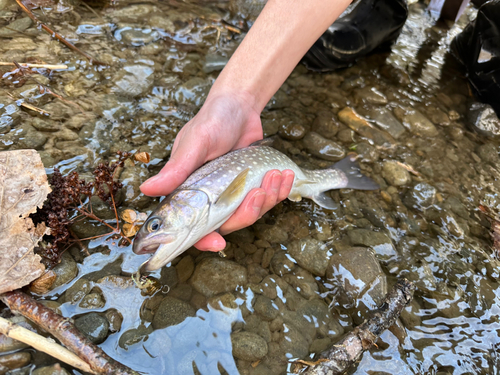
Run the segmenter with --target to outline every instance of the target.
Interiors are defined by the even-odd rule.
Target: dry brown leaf
[[[37,279],[32,282],[30,286],[30,291],[37,294],[43,294],[49,291],[51,286],[52,286],[55,281],[57,277],[57,276],[53,270],[49,270]]]
[[[34,254],[33,249],[41,238],[49,231],[43,223],[36,226],[28,216],[42,206],[44,201],[51,190],[48,184],[44,167],[38,154],[35,150],[0,151],[0,233],[3,233],[0,237],[0,294],[26,285],[43,274],[45,268],[41,262],[41,257]]]
[[[149,163],[150,161],[150,154],[146,152],[139,152],[135,154],[134,157],[136,160],[145,163]]]
[[[121,214],[122,219],[127,223],[132,224],[136,222],[137,220],[137,212],[131,209],[125,209]]]
[[[138,231],[140,227],[140,226],[135,225],[133,224],[125,223],[123,226],[123,234],[127,237],[131,237],[135,235]]]

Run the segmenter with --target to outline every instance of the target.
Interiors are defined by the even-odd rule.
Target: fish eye
[[[147,223],[147,229],[149,232],[153,232],[159,230],[162,222],[160,219],[156,218],[154,218]]]

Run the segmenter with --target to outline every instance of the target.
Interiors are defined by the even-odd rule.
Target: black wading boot
[[[407,19],[408,11],[406,0],[359,0],[355,7],[350,13],[334,22],[324,34],[320,37],[306,54],[302,61],[309,69],[317,71],[329,71],[350,66],[358,59],[368,54],[381,46],[389,46],[398,37],[402,27]]]
[[[451,49],[453,54],[464,66],[466,70],[468,79],[474,94],[479,100],[492,106],[492,107],[500,118],[500,0],[490,0],[480,7],[478,11],[477,18],[472,22],[458,35],[453,40],[451,44]]]

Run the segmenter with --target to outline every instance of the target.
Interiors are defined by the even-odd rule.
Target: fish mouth
[[[135,254],[140,255],[149,253],[153,253],[157,251],[157,250],[160,246],[160,244],[153,244],[149,245],[143,246],[141,248],[134,250]]]

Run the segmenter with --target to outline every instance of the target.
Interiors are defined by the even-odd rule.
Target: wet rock
[[[27,352],[16,352],[18,353],[13,353],[0,356],[0,370],[4,375],[8,371],[17,369],[28,365],[31,360],[31,355]]]
[[[121,330],[122,323],[123,321],[123,317],[121,313],[120,313],[115,309],[110,309],[105,312],[105,316],[111,326],[109,328],[110,332],[117,332]]]
[[[344,157],[345,153],[343,146],[322,136],[314,132],[310,132],[306,134],[303,140],[303,144],[310,153],[315,156],[322,159],[332,161],[338,161]]]
[[[303,138],[306,133],[306,129],[300,124],[291,121],[287,121],[287,122],[281,124],[281,125],[278,131],[279,136],[285,139],[294,141],[295,140],[299,140]]]
[[[143,326],[145,325],[140,325],[138,328],[134,328],[126,331],[121,335],[118,343],[121,348],[126,349],[135,344],[144,340],[147,336],[153,332],[153,328],[151,324],[147,327]],[[163,339],[166,340],[168,339],[168,336]]]
[[[58,287],[67,283],[72,280],[77,276],[78,272],[78,267],[75,261],[71,255],[66,252],[61,256],[61,262],[57,266],[53,268],[53,270],[57,277],[54,283],[52,284],[51,289],[52,290]]]
[[[174,298],[168,296],[163,299],[158,308],[154,316],[152,323],[154,329],[161,329],[166,327],[175,325],[179,324],[184,321],[187,317],[191,317],[195,316],[196,311],[190,304],[184,301]]]
[[[103,316],[97,313],[89,313],[75,319],[74,323],[77,328],[91,341],[95,344],[99,344],[103,342],[106,338],[109,330],[109,323],[107,319]]]
[[[208,54],[205,56],[205,60],[203,66],[203,71],[206,73],[210,73],[216,71],[220,71],[224,68],[228,61],[227,57],[216,54]]]
[[[259,239],[267,241],[270,243],[285,243],[288,239],[288,235],[285,229],[281,228],[282,227],[276,225],[260,224],[254,224],[255,233]]]
[[[245,324],[243,328],[247,332],[251,332],[256,334],[263,338],[268,344],[271,341],[272,335],[270,330],[268,321],[264,321],[260,319],[260,317],[254,314],[252,314],[245,317]]]
[[[134,97],[145,94],[151,87],[153,83],[153,76],[154,70],[152,66],[137,64],[132,64],[130,65],[126,65],[120,70],[117,73],[113,78],[115,88],[115,92],[122,95]]]
[[[420,183],[415,185],[412,189],[408,191],[403,201],[408,207],[412,207],[416,209],[422,210],[430,208],[434,204],[436,200],[436,196],[437,192],[436,188],[426,183]]]
[[[355,99],[359,102],[363,102],[382,105],[388,103],[387,97],[382,93],[374,87],[366,87],[355,90]]]
[[[234,262],[216,257],[204,258],[196,267],[190,281],[192,286],[200,293],[206,297],[210,297],[223,292],[232,292],[239,286],[245,286],[247,283],[247,272],[246,268]]]
[[[188,103],[193,104],[197,106],[201,105],[205,99],[211,86],[210,81],[199,77],[194,77],[189,80],[181,85],[174,94],[176,101],[180,104],[184,104]]]
[[[247,243],[253,243],[255,236],[253,232],[250,228],[245,228],[240,230],[233,232],[226,236],[225,237],[228,241],[236,244]]]
[[[437,107],[433,105],[426,107],[425,111],[432,123],[437,124],[443,126],[447,126],[451,124],[450,119],[447,114]]]
[[[278,316],[279,312],[278,308],[271,299],[263,295],[257,295],[255,299],[254,306],[255,311],[263,320],[270,321],[274,320]]]
[[[90,222],[91,221],[83,220],[81,221],[77,221],[71,225],[71,229],[75,234],[79,238],[97,237],[98,236],[109,232],[109,228],[103,225]]]
[[[124,198],[123,205],[133,207],[139,209],[143,209],[147,207],[151,204],[151,198],[141,193],[140,186],[148,177],[147,170],[135,165],[127,165],[122,172],[119,179],[123,186],[122,190],[124,193]]]
[[[439,134],[434,124],[428,119],[419,111],[414,109],[408,109],[403,116],[402,122],[409,130],[413,134],[426,137],[433,137]]]
[[[340,287],[343,292],[339,295],[339,299],[344,302],[349,304],[354,303],[358,305],[363,304],[369,309],[375,308],[381,302],[387,291],[387,284],[385,276],[374,254],[373,250],[361,247],[343,248],[332,257],[325,276],[332,282]],[[366,292],[368,296],[364,296]]]
[[[360,112],[364,115],[375,122],[375,124],[388,133],[396,139],[400,138],[406,131],[404,127],[398,119],[393,115],[391,111],[383,107],[376,107],[378,108],[373,108]]]
[[[190,278],[194,271],[194,263],[193,259],[190,255],[186,255],[188,256],[183,257],[179,263],[175,266],[177,271],[178,277],[179,282],[182,283],[186,281]]]
[[[306,339],[303,334],[308,332],[302,332],[293,325],[285,322],[283,332],[283,339],[279,341],[279,345],[281,352],[285,354],[286,358],[303,358],[309,354],[308,352],[311,341]]]
[[[80,303],[79,302],[79,307],[86,309],[97,309],[101,308],[105,306],[105,302],[104,298],[101,294],[96,292],[97,293],[90,293],[84,296]]]
[[[315,239],[306,238],[301,240],[292,242],[288,247],[289,254],[296,260],[299,265],[313,274],[319,276],[324,276],[331,253],[324,243]]]
[[[500,161],[499,158],[499,147],[496,145],[492,143],[487,143],[477,147],[476,152],[481,159],[485,162],[487,162],[491,163],[495,165]]]
[[[314,353],[320,353],[327,349],[331,346],[332,342],[333,341],[329,338],[320,338],[322,339],[317,339],[312,342],[309,348],[309,352]]]
[[[246,19],[254,20],[259,15],[263,8],[266,2],[263,0],[230,0],[229,4],[229,8],[232,14],[237,15]]]
[[[328,111],[319,111],[317,116],[312,125],[312,131],[317,133],[326,138],[333,138],[337,133],[339,129],[340,124],[339,123],[334,116],[332,112]]]
[[[29,17],[24,17],[16,20],[8,24],[6,27],[0,28],[0,37],[13,37],[19,35],[19,33],[24,31],[30,27],[32,27],[31,26],[33,22]]]
[[[382,175],[389,184],[393,186],[399,186],[408,185],[411,181],[411,177],[407,169],[402,166],[395,161],[384,161],[382,169]]]
[[[5,142],[13,142],[11,149],[33,149],[40,150],[47,141],[47,136],[39,132],[34,128],[30,125],[25,123],[16,128],[16,131],[5,134],[2,140]]]
[[[495,138],[500,137],[500,120],[491,106],[487,104],[481,103],[473,103],[470,107],[467,115],[468,123],[473,129],[482,134],[488,137]]]
[[[304,269],[297,267],[289,274],[284,275],[283,279],[292,287],[303,297],[307,299],[314,297],[319,293],[319,289],[316,281],[314,277],[311,273]]]
[[[373,162],[379,159],[379,153],[376,147],[364,142],[363,142],[356,145],[355,150],[358,155],[361,156],[361,161],[366,162]]]
[[[373,128],[368,122],[367,120],[362,117],[351,108],[350,107],[346,107],[338,113],[339,120],[341,121],[354,131],[362,136],[373,140],[377,145],[390,147],[391,145],[395,144],[394,138],[389,134]]]
[[[36,117],[33,119],[32,126],[39,131],[54,132],[61,130],[61,124],[58,122],[43,119]]]
[[[5,353],[16,351],[20,349],[24,349],[25,348],[30,346],[17,340],[11,338],[6,336],[7,335],[0,334],[0,354]],[[32,326],[27,319],[22,316],[14,316],[6,320],[8,320],[17,325],[27,329],[31,331],[36,331]]]
[[[81,278],[76,281],[73,285],[66,290],[63,296],[63,301],[68,302],[72,304],[76,304],[77,303],[90,292],[91,288],[90,282],[86,278]]]
[[[258,335],[254,333],[242,331],[231,334],[231,339],[233,351],[233,355],[237,358],[253,362],[262,359],[266,355],[268,351],[268,347],[266,342],[263,338]]]
[[[342,335],[344,331],[342,327],[334,318],[327,304],[322,299],[316,298],[309,301],[297,310],[297,315],[309,321],[314,322],[314,326],[317,334],[326,337],[327,335],[331,339]],[[332,332],[332,327],[334,328]],[[313,334],[312,338],[314,338]]]
[[[116,39],[128,45],[135,46],[143,46],[152,42],[159,38],[159,33],[155,30],[148,28],[134,28],[129,26],[125,26],[120,28],[116,30],[114,34]]]
[[[287,273],[291,272],[294,267],[295,267],[295,263],[292,257],[288,253],[280,251],[274,255],[271,261],[270,266],[272,271],[277,275],[282,276]]]
[[[53,365],[35,369],[30,373],[33,375],[70,375],[70,373],[59,364],[58,363]]]
[[[385,260],[396,257],[397,256],[397,252],[394,247],[390,238],[386,234],[367,229],[354,229],[347,232],[350,241],[352,245],[362,245],[368,247],[370,247],[375,250],[376,254],[383,258]]]

